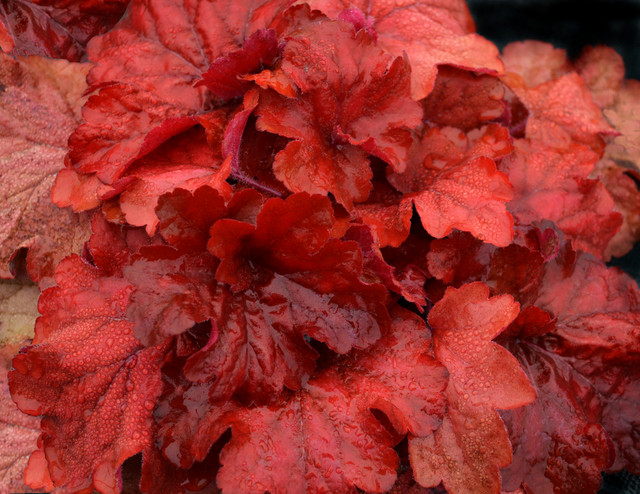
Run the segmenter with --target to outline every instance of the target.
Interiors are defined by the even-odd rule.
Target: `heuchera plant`
[[[640,292],[634,280],[604,262],[627,253],[640,238],[640,82],[625,79],[622,59],[608,47],[587,48],[575,62],[548,44],[532,41],[509,44],[502,52],[476,32],[464,0],[15,0],[0,3],[0,258],[1,356],[0,491],[24,490],[109,494],[136,487],[126,474],[140,453],[139,489],[152,493],[467,493],[586,494],[598,491],[602,471],[640,473]],[[37,296],[39,316],[30,334]]]

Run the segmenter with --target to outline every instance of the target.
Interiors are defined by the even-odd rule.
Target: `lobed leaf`
[[[363,1],[351,2],[336,0],[329,2],[315,0],[308,3],[314,8],[318,8],[334,19],[345,9],[359,9],[377,33],[379,46],[392,55],[399,56],[406,52],[412,67],[411,94],[416,101],[422,99],[430,93],[435,82],[439,65],[451,65],[486,73],[500,73],[505,69],[499,58],[497,48],[490,42],[473,32],[476,28],[464,1],[443,2],[435,0],[403,0],[392,2],[379,1],[367,2]]]
[[[79,492],[97,490],[103,494],[120,492],[116,472],[125,459],[143,450],[150,444],[153,427],[151,413],[160,390],[159,366],[163,356],[161,347],[142,348],[132,335],[132,324],[123,317],[131,288],[124,279],[103,277],[99,271],[75,255],[63,261],[56,272],[57,285],[44,292],[38,305],[43,316],[37,321],[34,345],[23,349],[13,360],[13,369],[9,376],[12,397],[22,411],[32,415],[44,415],[42,422],[42,448],[37,461],[31,461],[24,476],[37,480],[50,475],[54,485]]]
[[[257,128],[294,139],[275,157],[274,173],[292,192],[332,193],[340,203],[350,208],[354,202],[363,202],[369,193],[371,174],[367,154],[372,154],[388,162],[397,170],[403,169],[411,141],[409,129],[419,124],[422,113],[418,105],[411,100],[409,93],[409,67],[406,59],[386,57],[365,32],[355,35],[347,23],[319,20],[294,34],[285,47],[280,70],[296,84],[302,93],[297,98],[291,98],[272,91],[261,93],[257,110]]]
[[[306,386],[277,407],[260,407],[241,410],[229,419],[232,429],[232,441],[222,450],[221,461],[222,465],[218,478],[219,485],[230,492],[297,492],[301,490],[319,492],[355,492],[356,487],[371,492],[385,492],[395,483],[398,458],[392,448],[391,435],[371,413],[370,408],[377,408],[387,415],[398,432],[429,434],[438,424],[443,405],[442,392],[446,382],[446,371],[425,353],[430,345],[427,331],[420,319],[399,309],[394,315],[393,327],[401,330],[388,334],[368,350],[342,359],[334,369],[329,369],[309,381]],[[286,477],[281,476],[283,465],[288,473]]]
[[[436,486],[442,481],[447,490],[454,493],[472,491],[476,492],[499,493],[501,486],[499,468],[508,465],[512,459],[511,448],[505,428],[495,408],[510,409],[530,403],[536,398],[535,391],[515,359],[509,352],[491,340],[500,334],[516,317],[520,306],[508,295],[489,297],[489,288],[481,283],[471,283],[458,289],[448,288],[443,298],[435,304],[429,315],[428,322],[433,331],[435,356],[449,369],[450,377],[447,393],[449,408],[441,426],[432,436],[411,438],[409,445],[410,458],[416,480],[423,486]]]
[[[4,185],[0,194],[0,277],[7,278],[13,277],[9,264],[18,249],[28,247],[27,268],[32,279],[45,285],[50,283],[57,263],[68,254],[80,251],[88,233],[88,217],[67,211],[61,211],[51,203],[50,191],[56,173],[64,167],[63,162],[67,149],[67,139],[80,120],[79,110],[82,104],[82,93],[86,89],[85,78],[88,65],[72,64],[63,60],[52,60],[36,57],[16,60],[3,53],[0,58],[0,73],[4,89],[0,97],[0,180]],[[43,232],[43,225],[48,225],[47,231]]]

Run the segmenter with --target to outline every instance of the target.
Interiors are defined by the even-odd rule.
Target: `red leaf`
[[[296,390],[314,368],[317,355],[304,339],[305,335],[325,343],[336,352],[345,353],[354,347],[365,348],[377,340],[388,325],[385,289],[378,284],[367,285],[360,281],[362,262],[360,251],[354,243],[329,238],[334,221],[328,198],[295,194],[285,201],[274,199],[256,205],[256,191],[237,193],[224,211],[218,203],[217,212],[202,212],[202,197],[209,193],[198,189],[192,197],[180,191],[161,199],[159,213],[161,222],[160,232],[171,242],[178,241],[176,250],[161,246],[147,249],[124,270],[136,287],[128,314],[136,321],[135,333],[142,341],[151,343],[169,335],[182,333],[195,323],[211,319],[219,337],[190,357],[185,367],[186,377],[198,382],[209,382],[211,398],[227,398],[237,391],[249,394],[254,400],[264,400],[285,386]],[[204,241],[207,223],[212,224],[209,250],[220,260],[196,250]],[[257,208],[259,212],[255,223],[249,222]],[[216,214],[224,214],[224,219],[215,218]]]
[[[184,471],[190,469],[199,462],[206,459],[230,426],[222,419],[240,408],[240,405],[233,400],[217,400],[208,396],[209,383],[192,383],[183,376],[182,368],[184,363],[184,359],[176,359],[163,367],[164,390],[160,398],[154,415],[158,424],[157,443],[169,470],[179,468]]]
[[[305,264],[327,244],[334,221],[331,207],[327,198],[305,194],[295,194],[284,200],[270,200],[262,208],[257,218],[256,226],[238,220],[225,220],[217,222],[210,230],[211,238],[208,244],[208,250],[222,261],[215,276],[220,280],[232,285],[234,291],[248,288],[250,281],[250,272],[249,257],[251,252],[259,255],[263,264],[272,268],[304,271]],[[227,264],[231,264],[234,268],[227,268]],[[221,272],[226,273],[222,280]],[[246,282],[240,279],[246,277]],[[248,277],[241,274],[247,273]]]
[[[0,5],[0,21],[3,22],[11,43],[2,46],[3,51],[15,56],[34,55],[53,58],[63,58],[73,62],[79,62],[84,56],[86,43],[94,36],[107,31],[118,21],[126,7],[128,0],[11,0],[11,2],[3,1]]]
[[[403,195],[392,187],[385,178],[378,179],[374,177],[372,190],[366,202],[355,205],[352,213],[355,218],[370,227],[380,247],[398,247],[409,237],[413,207],[411,201],[403,200]]]
[[[250,85],[249,83],[240,79],[241,76],[257,72],[263,67],[271,65],[278,54],[278,40],[274,30],[258,30],[248,37],[241,49],[214,60],[208,70],[202,74],[202,81],[198,81],[195,86],[205,85],[214,95],[224,100],[242,96]]]
[[[165,459],[155,445],[154,445],[143,453],[142,475],[140,482],[140,491],[145,492],[163,492],[175,494],[190,494],[195,491],[201,494],[220,494],[220,490],[216,487],[215,479],[219,466],[219,448],[214,448],[204,461],[196,463],[187,470],[177,467]]]
[[[363,255],[364,265],[364,279],[370,282],[382,283],[387,289],[401,295],[408,301],[414,303],[421,313],[422,307],[426,305],[426,295],[423,288],[425,276],[417,270],[404,269],[405,278],[397,278],[395,268],[388,264],[376,244],[370,228],[364,225],[352,225],[342,239],[347,240],[353,240],[357,242]]]
[[[440,130],[436,128],[431,128],[414,148],[412,160],[405,173],[389,174],[388,179],[395,188],[405,193],[403,201],[414,203],[426,231],[438,239],[449,234],[454,228],[471,233],[482,240],[499,245],[510,244],[513,234],[513,221],[504,204],[512,198],[512,188],[504,174],[496,170],[494,161],[490,157],[499,157],[510,151],[511,147],[506,131],[500,127],[489,127],[484,130],[484,136],[473,145],[464,134],[454,129]]]
[[[254,32],[267,27],[286,4],[288,0],[252,0],[245,2],[235,2],[228,0],[219,0],[203,3],[187,3],[179,6],[170,0],[153,1],[143,0],[133,0],[126,15],[118,25],[106,35],[93,39],[88,48],[89,58],[98,64],[91,72],[89,80],[91,85],[110,82],[125,83],[156,94],[158,98],[167,101],[178,101],[187,108],[200,109],[204,102],[205,92],[201,89],[194,89],[193,85],[210,66],[213,61],[242,47],[245,40]],[[164,67],[173,68],[168,73]],[[123,63],[124,56],[128,63]]]
[[[62,261],[56,272],[57,286],[44,291],[39,303],[39,310],[44,315],[37,320],[34,346],[26,348],[14,358],[10,381],[12,397],[23,411],[33,415],[43,415],[43,448],[52,480],[56,486],[79,492],[90,492],[94,487],[104,494],[119,492],[116,470],[126,459],[149,446],[153,427],[151,411],[161,388],[159,365],[164,352],[159,348],[142,348],[132,335],[132,324],[123,317],[131,288],[124,279],[103,277],[100,272],[75,255]],[[25,476],[36,475],[37,464],[31,463]]]
[[[520,409],[502,412],[502,416],[509,429],[514,452],[514,462],[502,471],[505,490],[517,489],[523,481],[534,493],[561,489],[568,494],[596,493],[601,483],[601,471],[609,465],[610,455],[607,435],[597,418],[598,404],[591,385],[587,380],[576,374],[567,362],[530,344],[518,344],[515,339],[507,346],[526,369],[539,397],[534,403]]]
[[[276,197],[284,197],[289,193],[284,184],[276,178],[273,172],[273,163],[278,153],[283,150],[289,141],[287,138],[274,134],[257,130],[255,124],[255,117],[251,116],[239,140],[239,147],[234,154],[238,158],[235,171],[235,177],[241,182],[248,185],[252,185],[259,189]]]
[[[535,394],[525,375],[513,357],[505,350],[491,340],[507,328],[519,313],[519,306],[511,296],[505,295],[489,297],[489,288],[482,283],[472,283],[457,289],[449,288],[442,299],[430,311],[428,321],[434,335],[434,351],[439,361],[444,361],[450,373],[453,389],[474,405],[481,405],[491,408],[509,409],[519,407],[534,400]],[[473,380],[468,379],[469,372],[473,374]]]
[[[217,190],[223,197],[231,198],[232,188],[226,181],[231,169],[230,159],[222,163],[220,156],[207,144],[204,133],[201,128],[194,128],[170,140],[142,159],[137,161],[134,167],[128,171],[127,176],[137,178],[121,195],[119,202],[127,223],[137,226],[146,226],[147,232],[152,236],[158,225],[158,219],[155,211],[159,197],[178,188],[193,191],[205,185]]]
[[[368,350],[341,359],[337,365],[309,381],[306,386],[277,407],[259,407],[240,410],[226,419],[232,427],[232,439],[222,452],[218,483],[225,492],[244,493],[264,491],[290,493],[302,491],[325,492],[348,492],[358,487],[369,492],[385,492],[395,483],[398,458],[392,448],[391,436],[369,410],[375,408],[385,413],[397,431],[403,434],[408,430],[415,434],[429,434],[439,423],[443,402],[441,394],[446,382],[446,371],[426,354],[430,345],[428,332],[420,319],[400,309],[394,315],[394,331]]]
[[[640,427],[638,415],[630,406],[639,393],[637,385],[631,378],[634,374],[640,354],[640,340],[638,332],[640,321],[640,292],[634,280],[612,268],[608,268],[601,262],[586,255],[578,255],[573,263],[570,257],[560,258],[557,263],[549,265],[540,296],[536,304],[557,317],[556,339],[544,343],[544,347],[566,358],[575,370],[594,383],[602,401],[602,424],[616,445],[616,461],[612,468],[616,470],[625,467],[636,471],[640,454],[638,445],[628,440]]]
[[[581,76],[585,81],[593,97],[594,102],[602,108],[610,106],[615,102],[618,93],[622,86],[625,70],[623,59],[613,48],[602,46],[595,47],[586,47],[575,62],[576,68]]]
[[[444,66],[439,69],[437,78],[433,90],[422,103],[426,120],[433,124],[441,127],[450,126],[465,130],[479,127],[488,122],[503,119],[507,108],[504,98],[505,92],[505,87],[498,78],[487,75],[478,75],[452,67]]]
[[[593,174],[599,178],[614,201],[615,205],[615,211],[621,213],[623,221],[620,229],[608,244],[603,256],[604,260],[609,260],[613,257],[619,257],[627,254],[640,239],[640,192],[634,178],[638,177],[630,170],[619,165],[615,162],[605,158],[597,163]]]
[[[475,28],[466,4],[460,0],[445,2],[432,0],[422,1],[408,0],[389,2],[380,0],[370,1],[360,0],[356,1],[334,0],[330,2],[316,0],[308,2],[311,7],[321,10],[333,18],[337,18],[342,10],[358,8],[363,13],[377,33],[379,46],[392,55],[399,56],[406,52],[412,65],[412,97],[418,101],[430,93],[436,79],[438,65],[450,65],[482,72],[498,73],[503,71],[503,65],[499,58],[497,48],[490,42],[473,32]]]
[[[149,238],[143,231],[110,223],[100,214],[94,214],[91,225],[92,235],[87,245],[89,253],[85,253],[104,276],[121,276],[123,267],[129,263],[131,256],[137,254],[140,249],[146,245],[153,244],[156,239]]]
[[[502,57],[506,70],[517,74],[524,79],[528,87],[532,88],[544,83],[554,80],[572,71],[572,67],[565,50],[554,48],[552,44],[533,40],[528,40],[520,42],[514,42],[505,46],[502,53]]]
[[[608,244],[619,228],[622,219],[619,214],[613,211],[614,203],[602,183],[587,178],[594,168],[598,156],[585,146],[572,143],[563,150],[554,149],[539,141],[518,140],[514,153],[503,160],[500,169],[506,173],[514,187],[515,197],[508,207],[520,224],[525,224],[546,219],[554,221],[572,240],[575,247],[602,257]]]
[[[133,161],[152,151],[163,142],[172,137],[195,125],[198,121],[192,116],[193,110],[181,104],[168,103],[151,92],[145,91],[135,87],[119,84],[101,89],[99,93],[91,97],[83,109],[84,123],[76,129],[69,139],[70,152],[69,159],[78,171],[85,174],[95,173],[101,181],[111,184],[120,178]]]
[[[80,251],[88,233],[88,221],[86,216],[79,216],[69,211],[61,211],[50,202],[50,191],[55,175],[63,166],[63,160],[67,150],[67,138],[80,119],[79,110],[82,103],[81,96],[86,87],[84,80],[88,66],[57,60],[50,60],[37,57],[16,61],[8,55],[0,55],[0,71],[4,89],[0,97],[0,179],[3,185],[0,197],[0,278],[13,277],[8,264],[17,249],[24,247],[29,248],[27,260],[29,274],[33,280],[47,284],[53,275],[55,264],[67,254]],[[45,233],[42,225],[49,225]]]
[[[502,79],[521,101],[529,112],[529,117],[526,124],[526,137],[542,142],[551,147],[562,149],[568,147],[572,141],[588,145],[597,151],[602,147],[601,136],[618,134],[604,117],[601,110],[592,100],[590,92],[583,79],[576,72],[572,72],[530,89],[520,76],[510,73]]]
[[[432,235],[437,238],[446,237],[454,228],[470,232],[480,239],[498,245],[507,245],[512,239],[512,219],[503,204],[511,198],[511,188],[505,177],[495,169],[495,163],[487,158],[479,158],[460,166],[454,167],[436,176],[430,188],[416,195],[413,200],[424,227]]]
[[[430,249],[426,256],[429,273],[437,279],[442,281],[448,285],[458,287],[471,280],[478,280],[488,267],[485,252],[492,253],[494,249],[491,245],[482,243],[467,233],[456,232],[443,239],[437,239],[431,242]]]
[[[223,219],[213,226],[208,249],[222,260],[216,275],[217,281],[232,282],[233,293],[222,283],[216,288],[214,312],[220,334],[218,343],[212,348],[192,355],[185,368],[186,376],[200,382],[217,378],[212,385],[212,396],[225,395],[242,386],[250,390],[252,396],[265,396],[284,385],[291,389],[298,389],[304,377],[313,370],[316,354],[302,338],[303,334],[323,342],[338,353],[347,353],[352,347],[365,348],[378,339],[387,326],[387,314],[383,304],[387,292],[379,285],[366,285],[358,279],[363,266],[360,252],[354,243],[328,239],[333,220],[328,198],[296,194],[284,201],[273,199],[269,200],[258,215],[256,227],[234,220]],[[241,232],[239,241],[235,232]],[[238,268],[241,275],[233,274]],[[229,360],[230,353],[236,356]]]
[[[640,390],[634,378],[640,353],[638,333],[640,292],[633,280],[586,254],[576,254],[566,243],[554,258],[545,262],[541,254],[516,244],[500,250],[486,245],[480,250],[467,250],[466,264],[478,263],[484,268],[467,272],[469,279],[460,281],[485,280],[499,292],[510,293],[523,303],[536,305],[526,307],[522,313],[527,314],[502,335],[500,340],[519,360],[538,392],[538,400],[528,407],[505,414],[514,446],[514,464],[505,471],[507,488],[514,488],[522,482],[534,489],[564,489],[568,484],[594,494],[600,485],[599,471],[605,468],[616,470],[625,467],[634,470],[639,458],[638,447],[629,440],[638,431],[637,402]],[[608,437],[615,443],[616,461],[610,466],[613,449]],[[444,247],[447,239],[431,243]],[[505,283],[504,276],[509,273],[511,282]],[[464,264],[460,264],[460,276],[464,273]]]
[[[102,181],[112,184],[135,159],[147,154],[166,140],[196,123],[193,115],[204,110],[210,105],[211,95],[205,89],[193,87],[214,60],[239,48],[254,31],[265,28],[286,4],[287,0],[244,2],[217,1],[179,6],[168,0],[149,2],[145,0],[134,0],[121,22],[106,35],[93,38],[88,47],[89,59],[96,63],[88,77],[91,87],[102,87],[100,93],[91,98],[84,112],[86,122],[72,135],[70,163],[83,173],[95,172]],[[171,18],[170,26],[164,22]],[[231,10],[235,15],[226,15]]]
[[[442,425],[432,436],[411,438],[409,446],[411,462],[417,481],[424,486],[436,486],[442,481],[450,493],[475,492],[500,493],[499,467],[507,465],[511,460],[511,447],[504,426],[495,409],[516,408],[535,400],[535,392],[515,358],[506,350],[491,341],[516,318],[520,306],[508,295],[489,297],[489,288],[481,283],[473,283],[457,289],[449,288],[442,299],[431,310],[428,321],[433,332],[435,356],[449,369],[450,377],[447,393],[449,408]]]
[[[201,187],[191,193],[187,191],[180,189],[168,194],[163,195],[158,202],[157,213],[160,218],[159,229],[160,233],[165,240],[181,252],[200,253],[205,251],[209,237],[209,230],[214,223],[225,215],[226,209],[223,197],[216,191],[209,187]],[[207,204],[207,208],[203,208],[201,204]]]
[[[51,190],[51,198],[53,203],[62,208],[71,206],[74,212],[78,212],[87,211],[95,208],[101,204],[102,197],[113,195],[116,189],[109,185],[104,184],[95,174],[88,175],[80,174],[73,168],[63,168],[58,172]]]
[[[127,311],[127,317],[134,325],[135,336],[146,346],[161,344],[170,336],[183,333],[195,324],[207,321],[213,314],[211,307],[215,294],[209,286],[213,281],[213,272],[217,263],[208,255],[181,256],[173,250],[162,246],[147,248],[143,255],[123,269],[124,277],[137,288],[131,296],[131,304]]]
[[[340,203],[350,208],[353,202],[363,202],[369,193],[371,175],[367,154],[378,156],[400,171],[403,167],[411,141],[409,128],[418,125],[422,114],[419,106],[411,100],[409,93],[409,65],[402,57],[393,60],[373,45],[368,35],[362,32],[354,37],[353,30],[345,23],[322,20],[309,25],[289,40],[284,50],[281,70],[295,82],[303,93],[294,100],[272,91],[262,92],[256,113],[258,130],[264,130],[294,139],[275,159],[274,174],[291,190],[325,194],[330,191]]]

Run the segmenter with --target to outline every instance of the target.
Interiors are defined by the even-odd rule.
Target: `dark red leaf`
[[[507,345],[525,369],[539,397],[534,403],[520,409],[501,412],[502,416],[509,430],[514,452],[514,461],[502,473],[505,490],[517,489],[523,481],[534,493],[561,489],[568,494],[595,493],[601,485],[601,471],[609,465],[610,457],[608,437],[602,425],[598,423],[598,402],[591,384],[584,378],[576,374],[569,364],[562,359],[541,350],[533,344],[524,343],[518,344],[515,339],[512,344]]]
[[[212,398],[227,398],[237,391],[263,401],[286,386],[297,390],[314,368],[317,355],[305,340],[304,335],[323,342],[338,353],[346,353],[352,348],[366,348],[379,338],[388,326],[386,291],[381,285],[363,283],[359,278],[362,272],[362,257],[355,243],[329,239],[334,222],[329,199],[297,193],[286,200],[272,199],[262,205],[257,191],[244,191],[236,194],[224,211],[220,202],[217,211],[203,212],[201,206],[211,192],[198,189],[194,195],[180,191],[162,198],[159,206],[160,232],[179,249],[160,246],[146,249],[123,271],[135,286],[129,313],[136,323],[136,335],[148,344],[170,335],[183,333],[196,323],[211,319],[219,338],[192,355],[184,366],[188,379],[209,384]],[[210,255],[194,250],[203,244],[208,222],[213,223],[208,248],[220,261]]]
[[[626,466],[636,471],[640,454],[636,445],[629,441],[640,427],[638,416],[628,406],[638,394],[637,385],[631,378],[634,374],[640,354],[640,292],[634,280],[612,268],[608,268],[601,262],[586,255],[578,255],[575,260],[550,264],[545,277],[541,295],[535,304],[559,318],[554,338],[546,340],[543,346],[567,359],[575,370],[594,383],[602,401],[602,424],[616,446],[616,462],[612,468],[618,469]]]
[[[131,297],[131,303],[127,311],[127,317],[134,325],[135,337],[147,346],[160,344],[169,336],[180,334],[197,324],[208,320],[214,313],[211,307],[215,295],[210,287],[213,281],[213,275],[217,262],[208,254],[201,255],[181,256],[175,251],[162,246],[147,248],[142,256],[123,269],[124,277],[137,287]]]
[[[215,190],[209,187],[202,187],[191,193],[183,189],[179,189],[171,193],[163,195],[158,202],[157,212],[160,218],[159,229],[160,233],[165,240],[181,252],[194,253],[200,253],[205,251],[209,237],[209,230],[212,224],[225,215],[226,209],[223,197]],[[201,204],[207,204],[207,208],[203,208]]]
[[[420,312],[426,304],[426,295],[423,288],[425,277],[418,269],[404,266],[403,277],[398,277],[395,268],[388,264],[376,244],[370,228],[364,225],[355,225],[350,227],[343,239],[348,240],[353,240],[357,242],[363,254],[364,268],[364,277],[367,281],[381,283],[389,290],[402,295],[406,300],[415,304]]]
[[[85,54],[86,43],[94,36],[108,31],[119,19],[125,10],[128,0],[3,0],[0,4],[0,19],[11,42],[4,42],[2,50],[15,56],[36,55],[52,58],[63,58],[73,62],[81,61]]]
[[[507,108],[504,98],[505,92],[505,87],[497,77],[486,75],[478,75],[452,67],[444,66],[439,68],[438,75],[433,90],[422,103],[426,120],[432,124],[442,127],[451,126],[463,130],[467,130],[479,127],[488,122],[503,119]]]
[[[224,396],[242,385],[254,396],[266,396],[270,390],[279,389],[283,384],[292,389],[298,389],[302,378],[313,370],[316,354],[302,338],[303,334],[325,343],[336,352],[345,353],[353,347],[365,348],[378,339],[387,326],[386,311],[383,305],[386,291],[379,285],[366,285],[359,280],[362,264],[360,251],[353,243],[328,239],[333,222],[329,201],[323,197],[296,194],[284,201],[272,199],[265,204],[257,218],[257,227],[235,220],[223,219],[214,225],[209,248],[214,255],[221,257],[221,267],[216,274],[218,281],[231,282],[234,293],[221,283],[216,289],[214,312],[220,335],[216,346],[191,356],[185,369],[187,377],[201,382],[216,377],[211,394]],[[243,385],[247,378],[251,384]]]
[[[127,265],[133,255],[137,254],[142,247],[154,243],[154,239],[150,239],[143,231],[110,223],[100,214],[95,214],[92,220],[91,227],[92,235],[87,245],[92,263],[99,268],[102,275],[107,276],[121,276],[123,267]]]
[[[195,463],[190,469],[183,469],[166,460],[156,446],[152,445],[143,455],[142,474],[140,482],[140,491],[149,493],[162,492],[177,494],[191,494],[195,492],[202,494],[220,494],[220,490],[216,487],[215,479],[219,466],[219,448],[214,448],[204,461]]]
[[[259,131],[255,126],[255,117],[251,116],[244,130],[237,153],[238,159],[236,176],[240,181],[249,185],[257,185],[263,191],[271,194],[276,197],[285,197],[289,192],[283,183],[276,178],[273,172],[273,165],[276,155],[285,148],[290,139],[271,133]]]
[[[217,97],[225,100],[243,96],[250,84],[240,79],[240,76],[253,73],[272,64],[278,54],[278,40],[275,31],[262,29],[251,34],[244,43],[241,49],[214,60],[208,70],[202,74],[202,81],[197,81],[196,86],[204,85]]]

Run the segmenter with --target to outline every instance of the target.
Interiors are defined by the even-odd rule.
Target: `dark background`
[[[640,0],[466,0],[475,21],[478,32],[495,43],[501,48],[509,42],[530,39],[546,41],[566,50],[572,59],[578,56],[583,46],[603,44],[613,47],[625,60],[628,78],[640,79]]]
[[[613,47],[624,59],[626,70],[626,77],[640,80],[640,0],[466,0],[475,22],[478,33],[492,41],[500,48],[511,42],[529,39],[545,41],[565,50],[571,59],[575,59],[585,46],[602,44]],[[620,259],[615,259],[609,264],[623,268],[640,283],[640,243],[629,254]]]
[[[531,39],[545,41],[566,50],[571,59],[576,59],[584,46],[604,44],[612,47],[624,58],[627,78],[640,79],[640,0],[466,0],[475,21],[478,33],[492,41],[501,48],[510,42]],[[615,475],[604,475],[601,494],[640,494],[640,478],[623,472]],[[640,281],[640,244],[627,255],[610,263],[623,269]]]

